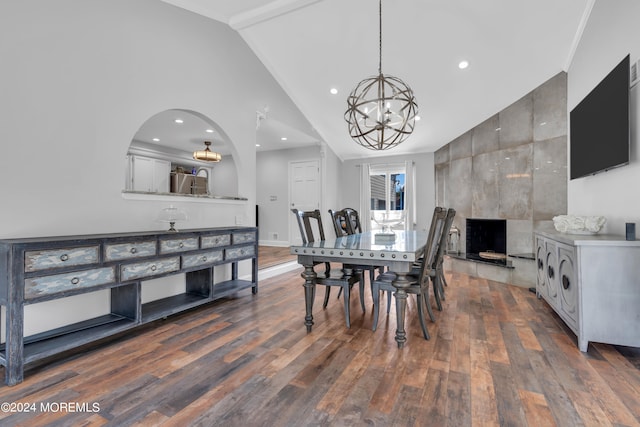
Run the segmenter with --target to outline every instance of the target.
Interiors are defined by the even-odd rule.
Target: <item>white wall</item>
[[[261,244],[277,246],[286,246],[290,244],[289,222],[294,217],[290,211],[289,198],[289,163],[294,161],[319,160],[321,156],[319,145],[303,148],[257,152],[257,162],[256,201],[259,206],[259,231]],[[274,232],[278,234],[277,240],[273,236]],[[270,200],[273,196],[277,200]]]
[[[175,203],[190,213],[189,227],[198,227],[235,224],[235,216],[242,215],[252,222],[255,196],[255,105],[247,103],[264,91],[262,81],[271,78],[238,35],[226,26],[157,1],[59,1],[3,2],[1,15],[6,18],[0,27],[3,64],[1,71],[0,137],[3,153],[0,159],[0,177],[6,184],[19,178],[19,184],[2,186],[3,209],[0,214],[0,237],[17,237],[160,229],[163,225],[154,221],[158,211],[168,203],[124,200],[122,194],[126,151],[133,136],[143,122],[156,113],[171,108],[183,108],[200,112],[217,122],[235,144],[234,159],[239,170],[237,193],[250,199],[246,204],[207,204]],[[252,70],[251,78],[244,79],[248,69]]]
[[[636,0],[627,0],[605,1],[597,0],[592,11],[585,29],[568,71],[568,109],[571,110],[629,53],[632,63],[640,58],[640,27],[637,22],[640,15],[640,3]],[[640,196],[636,188],[640,178],[640,165],[638,153],[640,148],[640,141],[638,130],[640,115],[638,85],[631,92],[631,156],[629,165],[589,177],[569,181],[568,190],[568,213],[579,215],[604,215],[608,220],[603,230],[605,233],[624,234],[624,222],[640,222]]]
[[[397,163],[412,160],[415,166],[416,180],[416,207],[417,215],[416,222],[418,230],[427,230],[430,225],[432,214],[435,207],[435,186],[434,153],[421,153],[412,155],[390,156],[345,161],[342,165],[339,179],[340,187],[340,199],[339,206],[359,209],[360,191],[359,185],[360,173],[359,165],[366,162],[372,164]]]
[[[160,210],[168,205],[166,201],[132,200],[123,198],[126,153],[133,136],[141,125],[154,114],[172,108],[192,110],[211,118],[222,128],[233,144],[233,157],[238,170],[236,193],[249,199],[243,203],[213,203],[177,202],[173,204],[188,211],[190,221],[179,228],[233,225],[239,216],[245,224],[254,224],[256,187],[255,138],[255,112],[272,98],[286,96],[238,34],[227,26],[156,0],[40,0],[36,1],[5,1],[0,4],[0,140],[2,152],[0,156],[0,238],[156,230],[166,227],[155,220]],[[104,296],[73,297],[83,301],[53,314],[39,303],[28,307],[25,334],[38,330],[38,323],[74,321],[73,316],[81,310],[94,316],[106,308]]]

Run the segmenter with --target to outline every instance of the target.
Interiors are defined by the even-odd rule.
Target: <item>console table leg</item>
[[[6,313],[6,326],[5,379],[6,384],[10,386],[15,385],[23,381],[24,364],[23,351],[23,317],[23,306],[20,304],[9,304]]]
[[[305,280],[304,285],[303,283],[305,294],[305,306],[306,310],[305,323],[307,330],[307,332],[311,332],[313,324],[314,324],[313,319],[312,311],[315,294],[315,283],[317,275],[314,270],[312,265],[305,265],[305,270],[302,274],[302,276]]]

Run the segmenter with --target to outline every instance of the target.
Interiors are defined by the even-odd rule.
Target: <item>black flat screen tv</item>
[[[628,164],[630,155],[629,81],[630,58],[628,54],[570,113],[570,179],[579,178]]]

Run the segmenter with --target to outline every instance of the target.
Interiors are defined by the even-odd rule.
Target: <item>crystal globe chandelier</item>
[[[347,121],[350,135],[357,143],[366,148],[374,150],[384,150],[392,148],[404,141],[414,130],[417,111],[417,104],[413,93],[409,86],[397,77],[383,74],[381,65],[382,61],[382,0],[379,0],[379,62],[378,75],[362,80],[351,93],[347,99],[348,108],[344,116]]]

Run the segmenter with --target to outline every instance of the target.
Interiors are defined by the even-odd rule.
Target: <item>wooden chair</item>
[[[355,282],[360,282],[361,306],[364,313],[364,300],[363,296],[364,286],[361,276],[358,272],[354,271],[350,275],[348,269],[344,268],[340,270],[334,269],[332,270],[329,262],[322,262],[314,265],[324,264],[325,268],[324,272],[317,273],[316,284],[326,286],[323,308],[327,306],[330,294],[330,288],[334,286],[339,287],[344,293],[344,308],[347,327],[350,327],[350,311],[349,309],[351,288]],[[303,244],[316,241],[314,234],[314,223],[318,233],[319,241],[325,240],[321,216],[319,210],[309,211],[300,211],[297,209],[291,209],[297,220]]]
[[[340,237],[363,232],[362,229],[358,213],[355,209],[349,208],[345,208],[337,211],[330,209],[329,210],[336,237]],[[350,267],[359,271],[368,271],[372,290],[373,282],[375,278],[375,273],[377,269],[380,273],[384,273],[384,266],[358,265],[351,265]],[[362,292],[361,295],[361,304],[364,304],[364,297]],[[390,304],[391,297],[391,293],[388,293],[388,301]],[[339,292],[338,297],[339,299],[340,294]]]
[[[441,300],[445,301],[444,288],[447,284],[444,275],[444,270],[443,266],[444,262],[444,256],[446,252],[448,234],[454,219],[456,212],[453,208],[448,208],[444,226],[442,231],[436,257],[434,264],[430,270],[430,274],[433,284],[434,292],[438,310],[442,311]]]
[[[417,276],[408,275],[407,277],[410,282],[409,288],[406,288],[407,293],[416,295],[417,304],[419,319],[424,338],[428,340],[430,337],[426,325],[424,313],[425,304],[430,317],[432,321],[436,321],[429,303],[429,284],[431,267],[434,265],[440,241],[440,237],[445,224],[447,211],[437,206],[434,211],[432,222],[428,234],[423,261],[420,265]],[[380,290],[385,290],[395,292],[396,288],[391,283],[396,277],[394,273],[388,272],[378,276],[373,283],[374,315],[372,330],[376,331],[379,314],[379,296]]]

